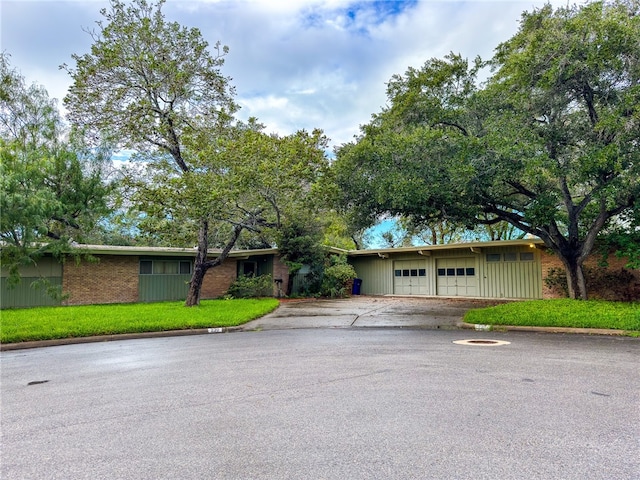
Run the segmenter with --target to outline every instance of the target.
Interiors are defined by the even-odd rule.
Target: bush
[[[240,276],[232,283],[227,292],[227,295],[233,298],[246,298],[267,297],[273,295],[273,284],[271,275],[267,274],[268,275],[254,276]]]
[[[321,288],[321,295],[328,296],[333,298],[338,297],[343,297],[348,293],[347,286],[352,279],[356,278],[356,273],[353,267],[347,263],[347,258],[343,255],[332,255],[328,261],[329,265],[324,270]]]

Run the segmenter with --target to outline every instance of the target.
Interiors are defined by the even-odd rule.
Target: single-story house
[[[357,272],[359,293],[367,295],[397,295],[511,299],[529,299],[552,298],[560,293],[545,285],[545,279],[553,270],[563,268],[560,260],[546,249],[540,239],[515,240],[346,251],[333,248],[332,253],[344,253]],[[0,287],[0,306],[4,308],[62,304],[66,305],[143,302],[185,299],[197,250],[184,248],[110,246],[86,245],[81,247],[92,259],[79,262],[69,259],[62,263],[52,258],[43,258],[34,266],[22,269],[22,282],[17,288],[7,288],[7,272],[3,269]],[[233,250],[223,264],[207,271],[200,298],[209,299],[223,296],[238,275],[271,274],[274,281],[273,296],[281,296],[287,284],[289,273],[276,248],[255,250]],[[60,286],[65,295],[62,301],[51,299],[43,289],[33,289],[30,285],[44,278],[51,286]],[[640,298],[640,271],[634,270],[629,288],[635,299]],[[625,263],[625,259],[609,258],[611,271],[620,270]],[[598,260],[595,255],[586,265],[594,265]],[[214,257],[221,252],[211,249],[209,256]]]
[[[7,288],[8,272],[2,268],[0,282],[0,304],[2,308],[23,307],[45,305],[68,305],[147,302],[186,299],[189,281],[192,275],[196,249],[181,248],[80,245],[79,249],[91,256],[77,263],[72,257],[62,263],[51,257],[41,258],[36,265],[21,269],[21,282],[16,288]],[[222,265],[209,270],[205,276],[200,298],[207,299],[223,296],[231,284],[239,275],[256,275],[271,274],[274,279],[274,296],[278,295],[278,289],[288,281],[288,268],[281,262],[277,249],[262,249],[258,250],[233,250]],[[42,283],[43,278],[50,286],[60,286],[64,294],[63,301],[56,300],[47,295],[45,288],[31,288],[34,282]],[[221,251],[213,249],[209,253],[209,258],[215,258]]]

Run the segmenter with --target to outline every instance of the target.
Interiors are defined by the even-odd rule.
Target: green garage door
[[[426,266],[424,261],[416,260],[411,261],[396,261],[394,264],[394,293],[400,295],[424,295],[428,294],[428,289],[426,271]]]
[[[473,297],[478,295],[478,286],[476,262],[475,258],[472,257],[468,258],[455,258],[441,259],[437,260],[437,295],[448,296],[458,296]]]

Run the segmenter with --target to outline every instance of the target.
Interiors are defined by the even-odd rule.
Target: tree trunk
[[[194,271],[189,286],[189,291],[185,302],[185,306],[195,306],[200,304],[200,294],[203,283],[204,277],[209,268],[213,268],[223,263],[231,250],[235,245],[244,227],[237,225],[234,227],[231,237],[217,258],[211,261],[207,261],[208,245],[208,220],[202,220],[198,235],[198,244],[196,257],[194,263]]]
[[[185,306],[192,306],[199,305],[200,301],[200,294],[205,274],[208,268],[206,265],[208,248],[208,220],[202,220],[198,234],[198,241],[197,252],[194,264],[194,269],[192,277],[190,281],[188,294],[185,302]]]
[[[191,279],[189,285],[189,291],[185,302],[185,306],[194,306],[199,305],[200,301],[200,294],[204,278],[206,271],[203,267],[203,265],[194,265],[194,271]]]
[[[568,292],[571,299],[576,299],[587,300],[587,291],[582,262],[571,259],[562,258],[565,268],[567,279]]]

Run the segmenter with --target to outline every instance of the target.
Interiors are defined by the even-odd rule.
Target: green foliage
[[[43,88],[36,85],[26,86],[21,75],[11,69],[6,54],[0,54],[0,71],[3,81],[0,91],[0,241],[2,245],[1,262],[10,273],[12,283],[19,281],[19,267],[34,264],[46,252],[60,257],[72,251],[72,241],[83,241],[85,237],[108,212],[108,198],[113,186],[105,180],[109,150],[103,149],[90,150],[78,142],[63,142],[66,133],[55,103]]]
[[[1,319],[0,342],[6,343],[63,338],[103,335],[217,327],[228,327],[242,324],[271,312],[278,306],[278,300],[271,298],[259,299],[213,300],[204,301],[197,308],[185,309],[181,302],[171,302],[140,304],[124,304],[34,308],[28,309],[3,310]]]
[[[404,75],[393,75],[388,85],[388,106],[363,128],[359,139],[338,149],[332,175],[338,187],[334,199],[357,225],[369,225],[382,215],[409,217],[418,224],[431,225],[437,220],[461,226],[509,224],[521,231],[538,237],[562,259],[568,271],[570,296],[587,297],[581,266],[591,252],[598,234],[619,216],[631,212],[640,197],[640,81],[640,18],[637,1],[597,2],[554,10],[550,5],[523,15],[519,31],[509,40],[499,45],[491,62],[469,61],[456,54],[427,61],[421,69],[409,68]],[[494,71],[485,84],[478,82],[479,70],[489,65]]]
[[[273,296],[273,281],[271,275],[249,276],[245,276],[241,275],[232,283],[226,294],[232,298],[245,298],[268,297]]]
[[[178,168],[184,171],[189,169],[182,157],[183,137],[194,128],[199,129],[203,126],[224,125],[238,108],[233,101],[233,90],[220,70],[228,48],[215,44],[216,55],[212,56],[199,30],[195,28],[185,28],[174,22],[167,22],[162,11],[164,0],[155,3],[144,0],[128,2],[112,0],[109,8],[101,11],[104,21],[97,22],[98,30],[91,32],[93,43],[90,54],[74,55],[75,68],[63,65],[74,81],[63,103],[69,110],[69,120],[86,135],[92,138],[109,137],[120,146],[142,152],[160,151],[173,157]]]
[[[586,328],[615,329],[631,332],[640,332],[640,303],[632,303],[610,302],[597,300],[587,301],[581,301],[566,299],[542,300],[520,302],[514,302],[487,308],[470,310],[465,314],[464,322],[475,324],[523,326]]]
[[[102,10],[104,22],[98,22],[90,54],[74,55],[75,68],[66,67],[74,82],[64,101],[70,112],[69,117],[78,130],[90,138],[107,138],[122,147],[133,149],[148,162],[146,169],[129,179],[130,200],[139,213],[141,235],[150,243],[169,245],[196,244],[198,250],[186,305],[197,305],[204,273],[222,262],[245,231],[258,236],[266,229],[279,227],[283,220],[306,200],[315,180],[326,163],[323,150],[327,141],[320,131],[300,132],[287,136],[267,135],[258,121],[235,122],[233,116],[238,108],[234,101],[234,90],[220,69],[229,50],[217,43],[211,56],[199,30],[167,21],[162,12],[164,1],[135,0],[129,3],[112,0],[109,9]],[[209,245],[221,247],[222,251],[215,259],[207,259]]]
[[[624,232],[626,231],[618,231],[605,236],[603,251],[606,264],[606,257],[612,248],[615,250],[615,255],[619,258],[627,258],[626,268],[640,269],[640,231]]]
[[[283,261],[289,270],[289,284],[285,288],[288,295],[292,293],[294,276],[304,266],[308,267],[309,271],[306,275],[306,283],[312,292],[317,289],[324,265],[325,249],[320,243],[322,236],[322,232],[320,224],[316,219],[306,213],[299,213],[298,215],[285,220],[277,231],[276,242]]]
[[[327,296],[333,298],[346,296],[350,293],[347,289],[349,282],[357,277],[356,273],[352,265],[348,264],[346,255],[330,255],[327,260],[327,266],[324,268],[320,293],[323,296]]]

